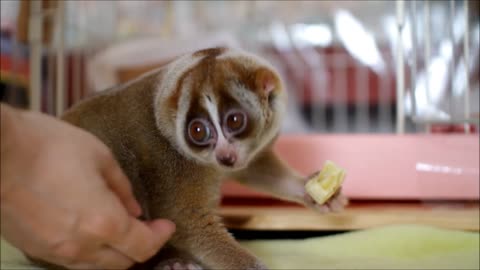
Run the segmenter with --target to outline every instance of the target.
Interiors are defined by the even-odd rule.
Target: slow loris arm
[[[269,148],[258,155],[250,164],[246,169],[234,173],[231,176],[235,179],[244,184],[254,188],[271,194],[282,199],[299,203],[305,204],[305,198],[304,200],[305,190],[304,185],[307,178],[302,176],[296,171],[290,167],[274,153],[273,149]]]
[[[250,164],[247,168],[235,173],[231,176],[240,182],[254,188],[268,193],[282,199],[299,203],[304,205],[309,208],[321,213],[336,212],[341,211],[348,203],[348,199],[341,194],[340,190],[324,204],[320,205],[315,202],[305,191],[305,184],[310,177],[304,177],[290,167],[276,155],[271,147],[258,155]]]

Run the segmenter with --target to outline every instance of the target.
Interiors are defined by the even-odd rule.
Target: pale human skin
[[[0,195],[1,207],[1,231],[2,237],[29,256],[72,269],[125,269],[138,262],[143,262],[155,254],[167,241],[175,231],[175,226],[170,220],[158,219],[147,223],[136,219],[141,213],[141,209],[134,197],[128,180],[106,146],[93,135],[71,125],[44,114],[18,110],[1,103],[1,191]]]

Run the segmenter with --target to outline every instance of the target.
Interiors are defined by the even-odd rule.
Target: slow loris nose
[[[232,145],[225,143],[220,143],[216,150],[216,158],[219,163],[226,166],[231,167],[236,163],[237,159],[237,154],[235,149]]]
[[[220,136],[215,149],[215,153],[217,161],[222,165],[229,167],[233,167],[237,161],[238,156],[237,155],[236,147],[225,139],[223,136]]]
[[[218,162],[226,166],[231,167],[234,165],[237,159],[236,154],[233,152],[228,152],[230,153],[226,153],[223,155],[217,155],[216,157]]]

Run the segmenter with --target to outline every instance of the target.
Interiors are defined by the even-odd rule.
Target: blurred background
[[[0,97],[2,102],[58,116],[66,109],[84,97],[132,79],[145,72],[164,65],[179,55],[212,46],[238,47],[256,53],[269,60],[280,72],[286,84],[289,97],[288,111],[276,149],[291,166],[306,175],[319,170],[328,158],[347,170],[347,178],[341,190],[353,201],[342,215],[324,217],[312,212],[300,214],[301,208],[290,210],[282,208],[263,210],[257,206],[286,206],[266,195],[257,193],[228,180],[223,189],[224,205],[239,205],[244,208],[229,208],[224,212],[229,228],[295,230],[348,230],[386,224],[417,223],[467,230],[479,231],[479,91],[480,1],[467,0],[419,1],[107,1],[1,0],[1,44]]]
[[[65,1],[45,0],[31,1],[1,0],[1,83],[0,96],[2,101],[52,114],[58,114],[86,95],[131,79],[146,71],[164,64],[180,54],[206,47],[223,45],[240,47],[266,57],[282,73],[289,93],[289,113],[283,127],[284,133],[295,134],[324,133],[448,133],[479,132],[479,1],[191,1],[93,1],[87,0]]]

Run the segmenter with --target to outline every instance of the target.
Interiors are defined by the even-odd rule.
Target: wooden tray
[[[302,207],[285,205],[281,206],[226,205],[221,207],[219,211],[224,220],[227,227],[231,229],[252,230],[310,230],[314,231],[325,230],[354,230],[363,229],[386,225],[401,224],[417,224],[434,226],[449,229],[476,231],[480,230],[479,202],[459,202],[455,203],[429,202],[352,202],[342,213],[321,215]]]

